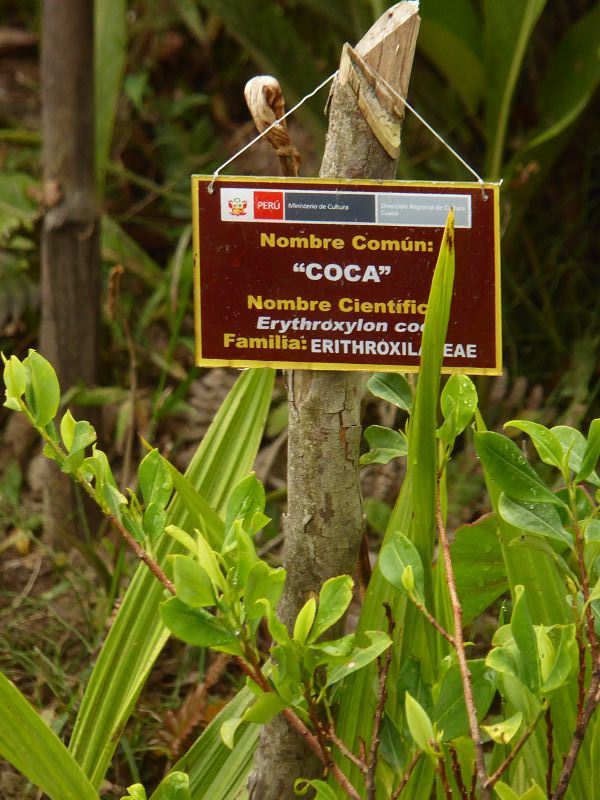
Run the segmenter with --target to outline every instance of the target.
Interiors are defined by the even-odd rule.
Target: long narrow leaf
[[[86,690],[78,716],[70,745],[71,752],[95,787],[100,785],[118,741],[120,732],[128,719],[151,668],[169,635],[159,616],[158,607],[164,590],[142,564],[137,570],[98,659]],[[259,445],[270,401],[274,372],[266,369],[244,372],[222,405],[185,474],[191,483],[217,511],[222,512],[229,494],[237,482],[250,471]],[[188,516],[184,502],[177,495],[169,510],[168,523],[186,527]],[[177,543],[165,536],[158,550],[158,560],[163,563],[169,554],[182,551]]]
[[[408,469],[399,497],[388,524],[385,541],[397,530],[406,533],[416,546],[424,566],[427,603],[432,604],[432,572],[431,567],[434,539],[437,459],[435,430],[441,368],[452,295],[455,262],[453,220],[449,218],[439,254],[430,292],[423,336],[420,372],[408,437]],[[391,588],[376,567],[369,584],[357,631],[358,639],[367,630],[385,628],[384,602],[390,603],[396,626],[394,654],[388,681],[391,709],[403,703],[403,698],[394,697],[395,680],[400,664],[412,653],[418,653],[422,668],[429,679],[433,678],[435,648],[430,632],[417,617],[412,605],[407,605],[405,597]],[[353,749],[360,739],[369,741],[375,697],[371,690],[375,667],[362,669],[346,682],[337,720],[338,735]],[[423,781],[418,791],[423,792],[424,786],[431,786],[432,772],[426,769],[418,772]],[[357,769],[350,769],[349,774],[356,786],[360,785],[361,777]]]
[[[0,754],[27,778],[38,787],[53,800],[98,800],[98,795],[78,764],[59,738],[53,732],[19,691],[4,675],[0,672]]]
[[[127,55],[127,0],[95,0],[95,67],[96,89],[96,162],[99,190],[102,195],[106,166],[109,156],[113,130]]]
[[[488,138],[488,154],[485,173],[490,180],[497,180],[500,176],[512,100],[526,50],[534,27],[545,5],[546,0],[504,0],[500,3],[495,0],[484,0],[485,20],[486,88],[487,105],[486,110],[486,130]]]
[[[172,771],[183,770],[189,775],[192,800],[201,800],[205,798],[212,800],[231,800],[237,798],[247,779],[258,737],[260,726],[243,722],[236,734],[235,748],[231,751],[221,740],[220,729],[225,721],[241,717],[248,706],[254,701],[255,697],[248,688],[243,688],[231,701],[211,722],[181,760],[173,766]],[[165,800],[162,782],[152,796],[150,800]]]

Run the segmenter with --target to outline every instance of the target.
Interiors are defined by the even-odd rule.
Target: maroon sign
[[[498,184],[322,181],[318,179],[220,178],[211,185],[212,177],[193,176],[196,336],[198,365],[262,366],[321,369],[412,371],[418,369],[423,326],[430,287],[448,211],[454,207],[456,262],[455,280],[443,371],[476,374],[501,373],[500,269],[498,219]]]

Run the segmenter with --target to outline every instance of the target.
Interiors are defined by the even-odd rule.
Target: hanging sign
[[[449,209],[454,207],[456,263],[454,290],[444,358],[444,371],[477,374],[501,373],[501,332],[498,185],[469,183],[422,183],[226,177],[213,182],[210,176],[193,176],[193,212],[195,268],[196,350],[198,365],[243,367],[254,366],[338,370],[416,371],[419,366],[422,331],[433,273]]]

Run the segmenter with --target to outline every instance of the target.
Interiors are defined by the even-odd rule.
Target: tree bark
[[[43,6],[41,71],[42,77],[42,113],[45,209],[42,233],[42,309],[40,348],[56,369],[63,391],[79,383],[94,384],[97,376],[100,282],[99,219],[96,194],[94,91],[94,3],[80,0],[45,0]],[[45,493],[46,533],[50,540],[59,540],[61,530],[75,533],[75,503],[70,480],[49,463],[47,488]]]
[[[287,373],[289,396],[288,509],[285,525],[284,563],[288,575],[278,613],[289,629],[310,592],[318,592],[323,582],[334,575],[353,574],[363,530],[362,502],[358,473],[360,438],[361,373],[292,370]],[[419,26],[418,3],[401,2],[389,10],[372,27],[355,49],[359,62],[345,49],[330,100],[329,125],[320,177],[328,178],[394,179],[396,172],[403,107],[390,97],[386,83],[406,97]],[[251,800],[277,800],[294,797],[293,786],[297,777],[315,777],[322,769],[281,717],[264,727],[249,784]]]

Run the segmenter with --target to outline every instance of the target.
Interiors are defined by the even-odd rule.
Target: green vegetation
[[[595,468],[600,455],[600,419],[592,422],[587,439],[574,428],[521,421],[506,423],[528,433],[542,462],[558,471],[560,482],[552,491],[509,438],[486,429],[478,412],[476,388],[465,375],[449,378],[441,394],[442,426],[436,424],[439,376],[453,284],[454,252],[450,220],[438,260],[426,317],[421,370],[415,396],[403,379],[374,376],[370,387],[408,412],[406,439],[408,468],[402,491],[390,520],[356,633],[321,643],[320,638],[345,614],[352,599],[352,580],[348,575],[331,579],[302,608],[290,633],[274,614],[286,574],[258,557],[254,539],[267,523],[264,488],[253,474],[238,481],[254,452],[271,389],[269,372],[247,372],[232,392],[238,403],[233,413],[221,412],[200,450],[205,474],[217,477],[227,501],[219,505],[194,468],[184,477],[154,449],[138,465],[139,494],[122,495],[91,425],[66,411],[56,426],[61,393],[52,367],[34,350],[23,361],[5,358],[6,407],[23,413],[45,442],[44,453],[80,484],[145,564],[140,581],[152,581],[141,595],[134,580],[96,665],[69,752],[5,677],[0,688],[7,713],[0,723],[2,754],[54,800],[70,796],[93,797],[116,742],[115,737],[147,673],[147,659],[156,657],[165,637],[163,625],[187,643],[231,654],[245,673],[247,686],[184,758],[187,776],[176,768],[160,785],[157,798],[233,797],[245,780],[257,728],[281,712],[329,769],[330,781],[299,781],[299,792],[312,785],[317,797],[427,797],[435,780],[446,793],[477,784],[482,796],[563,797],[570,785],[575,797],[591,783],[590,751],[600,684],[598,637],[600,569],[597,529],[600,508],[586,487],[600,486]],[[504,566],[500,590],[490,597],[488,584],[478,579],[477,540],[467,551],[450,547],[444,517],[447,467],[457,440],[476,416],[475,444],[489,487],[494,513],[469,527],[478,537],[480,525],[491,526]],[[461,597],[469,595],[470,615],[481,614],[509,586],[513,608],[505,607],[485,658],[466,658],[470,643],[464,642]],[[252,416],[250,446],[236,436],[250,415],[239,410],[252,378],[268,377],[262,392],[251,393],[263,403]],[[264,618],[272,642],[267,655],[258,632]],[[145,789],[139,784],[129,788],[130,797],[145,797]],[[435,532],[442,556],[433,566]],[[395,440],[396,431],[381,429],[380,436]],[[212,769],[204,769],[209,740]],[[160,624],[150,598],[160,602]]]
[[[16,51],[10,69],[22,71],[24,101],[0,109],[0,342],[6,355],[0,514],[7,532],[0,540],[3,575],[0,646],[0,755],[27,779],[3,785],[8,768],[0,767],[0,796],[84,799],[227,800],[243,796],[261,726],[283,709],[301,734],[315,737],[314,753],[339,765],[323,780],[297,782],[297,791],[329,800],[349,796],[388,798],[467,797],[476,781],[478,796],[503,800],[599,797],[600,487],[597,353],[599,310],[593,249],[598,223],[598,175],[593,165],[593,99],[600,76],[598,53],[599,7],[590,0],[453,0],[421,0],[422,25],[409,99],[486,179],[503,179],[503,292],[506,376],[497,381],[439,376],[452,284],[452,259],[443,247],[431,294],[418,381],[382,374],[371,377],[365,399],[364,485],[371,551],[378,559],[360,602],[350,576],[337,576],[308,601],[288,632],[273,613],[285,578],[277,549],[286,494],[280,451],[286,427],[285,389],[270,370],[246,371],[238,377],[194,367],[189,174],[210,171],[253,133],[241,98],[244,81],[260,70],[279,77],[289,106],[335,69],[343,40],[356,41],[388,4],[374,0],[133,0],[96,3],[97,165],[103,212],[104,317],[103,386],[60,389],[51,365],[34,350],[39,322],[39,233],[42,197],[35,41]],[[44,451],[101,509],[105,521],[76,541],[47,544],[34,488],[36,456],[24,420],[44,439]],[[465,179],[463,168],[408,114],[398,175],[416,179]],[[326,122],[320,96],[302,108],[291,129],[309,174],[314,174]],[[36,32],[41,22],[33,5],[8,1],[4,15],[11,26]],[[255,173],[266,168],[256,152],[231,170]],[[358,623],[345,637],[335,626],[349,606]],[[86,407],[104,413],[98,432],[84,418]]]

